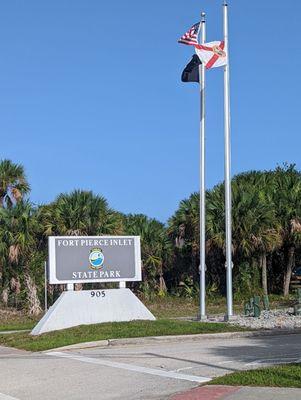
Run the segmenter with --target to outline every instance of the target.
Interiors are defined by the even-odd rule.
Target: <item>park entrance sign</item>
[[[152,314],[134,294],[131,290],[125,287],[125,281],[141,281],[141,261],[140,236],[58,236],[49,238],[49,284],[67,284],[68,290],[63,292],[31,332],[32,336],[48,332],[85,324],[93,324],[107,322],[116,322],[138,320],[154,320],[155,318]],[[93,290],[83,290],[73,291],[75,283],[94,283]],[[114,282],[119,283],[119,289],[107,289],[103,287],[95,288],[95,284],[99,284]]]
[[[141,269],[140,236],[65,236],[63,237],[49,237],[49,284],[76,283],[103,282],[112,282],[141,281]]]

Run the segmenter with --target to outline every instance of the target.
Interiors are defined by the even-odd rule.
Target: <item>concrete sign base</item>
[[[155,320],[154,316],[132,292],[130,289],[122,289],[94,290],[72,291],[64,291],[59,298],[34,328],[30,335],[38,335],[47,332],[64,329],[80,325],[85,325],[108,322],[116,322],[138,320]]]

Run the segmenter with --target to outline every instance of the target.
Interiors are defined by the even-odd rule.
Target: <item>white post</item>
[[[70,291],[74,291],[74,284],[70,283],[68,283],[67,286],[67,290]]]
[[[199,77],[200,99],[200,191],[199,195],[200,219],[200,286],[200,309],[199,316],[200,320],[206,319],[206,308],[205,304],[206,300],[206,292],[205,273],[206,269],[205,258],[205,243],[206,239],[205,234],[206,234],[205,227],[205,156],[205,65],[201,64],[199,67]],[[201,44],[204,44],[206,40],[206,32],[205,13],[201,13],[201,22],[200,26],[201,38]]]
[[[47,294],[47,263],[45,260],[44,265],[44,305],[45,313],[46,313],[48,309]]]
[[[223,9],[223,25],[225,46],[224,48],[227,55],[227,64],[224,68],[224,122],[225,168],[225,228],[226,236],[226,272],[227,294],[227,313],[225,317],[228,321],[233,315],[232,283],[232,238],[231,193],[231,159],[230,126],[230,98],[229,75],[229,59],[228,36],[228,6],[224,0]]]
[[[119,282],[119,287],[120,289],[125,288],[126,288],[126,282]]]

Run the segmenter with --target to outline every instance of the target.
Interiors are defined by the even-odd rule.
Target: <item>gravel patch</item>
[[[254,329],[277,329],[292,330],[301,328],[301,316],[296,316],[293,314],[294,310],[292,306],[289,308],[272,310],[268,311],[262,311],[259,318],[252,317],[248,317],[243,315],[236,315],[228,322],[229,324]],[[221,315],[208,316],[208,319],[203,322],[218,322],[220,323],[225,322],[224,315],[220,314]]]
[[[291,330],[301,328],[301,316],[297,316],[293,315],[293,308],[287,308],[287,309],[264,311],[262,311],[259,318],[249,317],[244,316],[240,315],[236,316],[235,320],[228,322],[234,325],[238,325],[244,327],[248,327],[254,329],[275,329],[273,328],[282,329],[286,329]]]

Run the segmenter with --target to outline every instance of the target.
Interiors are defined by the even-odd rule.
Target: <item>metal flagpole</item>
[[[205,188],[205,65],[202,63],[199,67],[199,76],[200,98],[200,195],[199,193],[200,219],[200,312],[199,319],[206,319],[206,309],[205,305],[206,297],[206,291],[205,274],[206,270],[205,259]],[[201,16],[200,32],[201,30],[201,44],[204,44],[206,40],[206,30],[205,13],[202,11]]]
[[[230,136],[230,99],[229,76],[229,60],[228,37],[228,7],[226,1],[224,0],[223,7],[223,26],[225,47],[224,48],[227,55],[227,63],[224,68],[224,128],[225,162],[225,220],[226,242],[226,272],[227,294],[227,313],[225,317],[228,321],[233,315],[232,283],[232,243],[231,198],[231,159]]]
[[[47,298],[47,263],[45,260],[44,265],[44,299],[45,305],[44,303],[45,309],[45,313],[46,313],[48,309]]]

